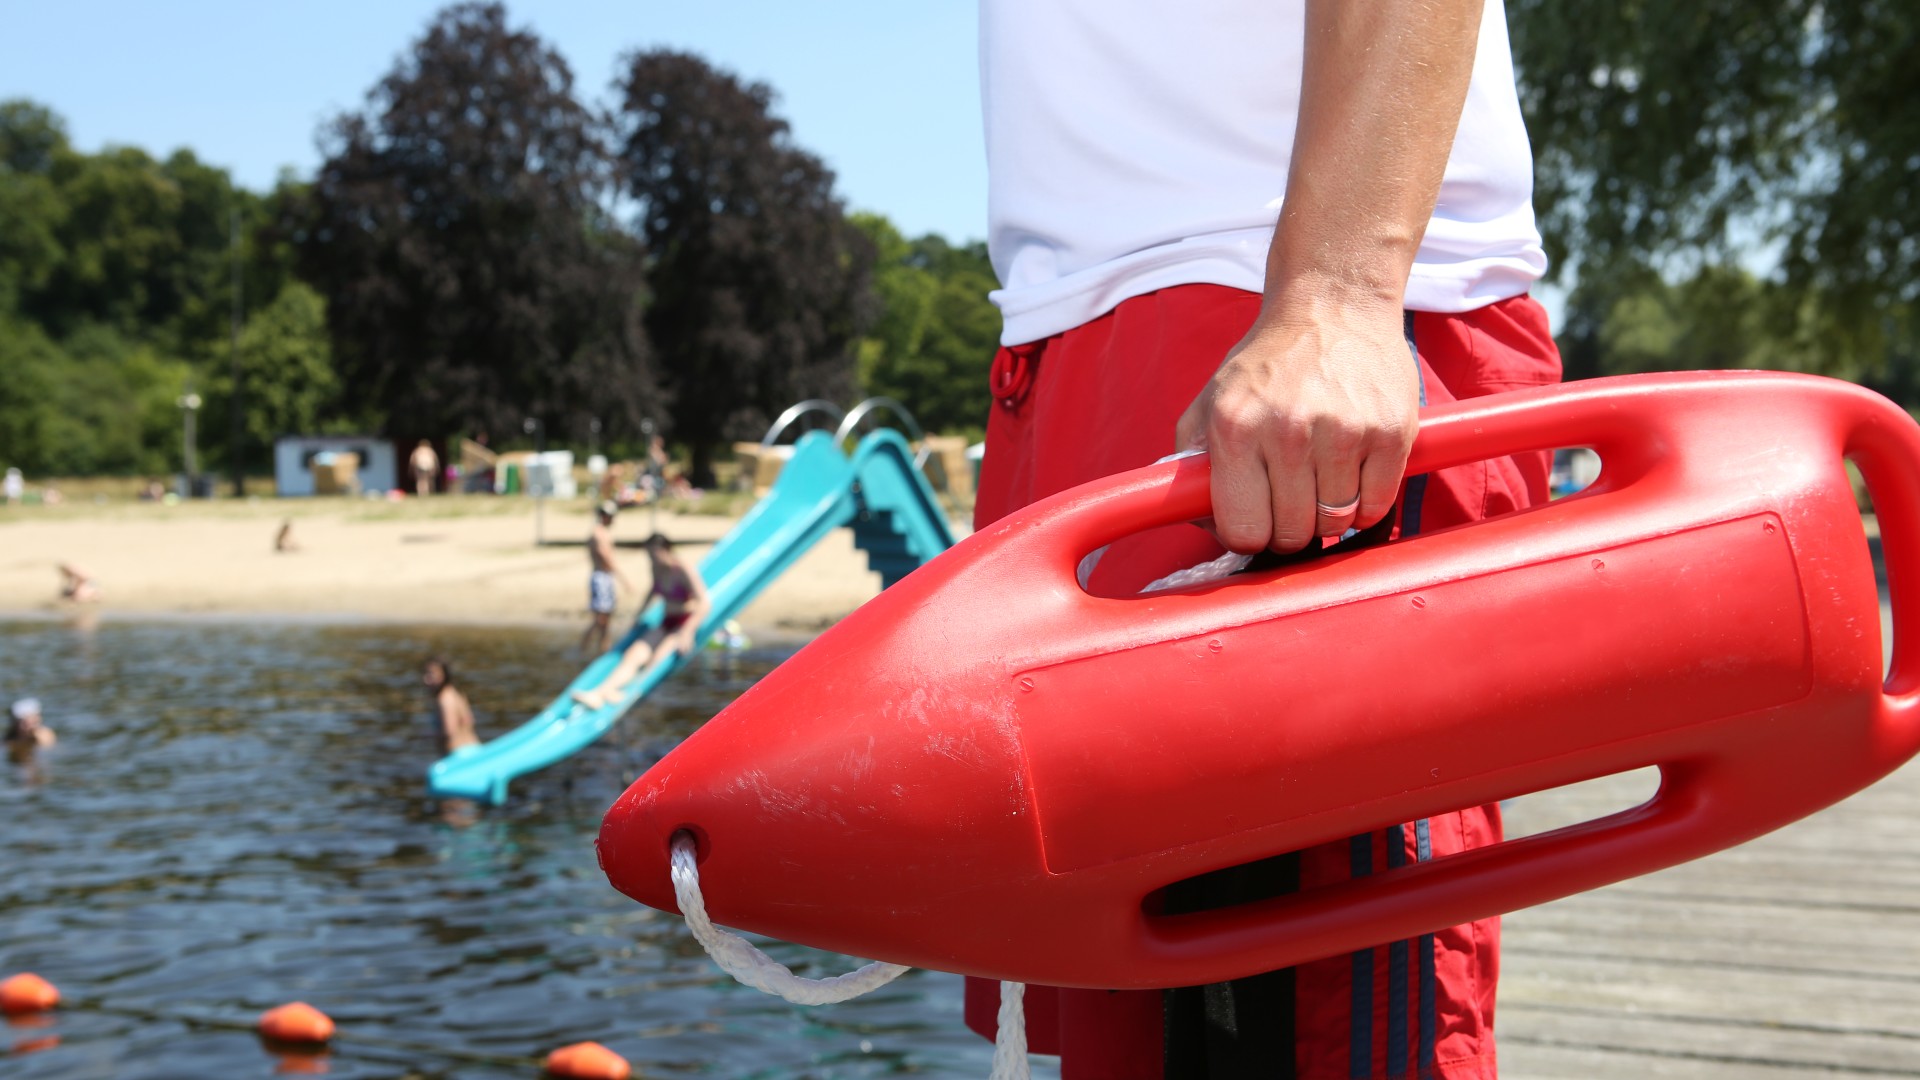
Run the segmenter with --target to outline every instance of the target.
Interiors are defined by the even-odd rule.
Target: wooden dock
[[[1507,916],[1496,1028],[1504,1080],[1593,1080],[1616,1077],[1681,1077],[1697,1080],[1781,1080],[1804,1077],[1920,1077],[1920,761],[1851,800],[1754,842],[1689,865]],[[1509,806],[1509,834],[1529,833],[1625,808],[1651,793],[1658,779],[1649,771],[1531,796]]]

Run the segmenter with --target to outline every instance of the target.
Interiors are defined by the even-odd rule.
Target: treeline
[[[197,394],[208,464],[263,469],[270,438],[291,431],[368,430],[404,439],[487,433],[497,447],[528,438],[630,443],[648,418],[693,452],[699,473],[728,439],[757,436],[770,416],[796,399],[882,393],[904,400],[930,429],[978,430],[998,317],[984,296],[994,280],[982,246],[903,236],[880,216],[848,213],[823,162],[793,140],[769,89],[672,50],[627,53],[601,97],[580,91],[563,57],[491,3],[445,9],[355,110],[323,125],[320,170],[256,194],[182,150],[161,161],[131,147],[78,153],[53,111],[28,101],[0,103],[0,461],[39,473],[170,472],[180,468],[180,400]],[[1904,105],[1920,95],[1920,7],[1869,0],[1711,0],[1675,6],[1510,0],[1516,70],[1536,157],[1536,205],[1560,281],[1572,287],[1560,340],[1570,377],[1677,368],[1767,366],[1839,374],[1920,406],[1920,111]]]
[[[647,420],[692,451],[697,474],[728,439],[757,437],[777,411],[803,397],[884,393],[908,403],[928,430],[977,430],[984,422],[986,373],[998,330],[984,245],[906,238],[879,215],[849,215],[824,162],[794,142],[769,89],[672,50],[628,53],[604,107],[582,96],[563,57],[492,3],[446,8],[356,110],[323,125],[324,162],[312,179],[284,177],[271,193],[249,193],[184,149],[161,161],[136,148],[75,151],[57,114],[31,101],[0,102],[0,460],[40,474],[169,473],[182,467],[181,401],[198,394],[203,465],[264,471],[271,439],[289,432],[378,431],[402,439],[488,434],[496,447],[530,438],[632,445]]]
[[[1558,276],[1572,287],[1560,340],[1570,377],[1680,368],[1777,367],[1835,375],[1866,383],[1914,409],[1920,397],[1920,111],[1909,104],[1920,94],[1920,5],[1872,0],[1698,0],[1688,4],[1603,3],[1592,0],[1508,0],[1516,67],[1536,164],[1535,204]]]

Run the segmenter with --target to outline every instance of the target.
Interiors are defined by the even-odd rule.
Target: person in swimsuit
[[[422,681],[434,698],[438,714],[439,730],[444,750],[448,753],[479,744],[474,718],[468,698],[454,683],[449,661],[441,657],[431,657],[422,666]]]
[[[54,746],[56,733],[42,722],[40,704],[36,698],[23,698],[12,704],[4,741],[12,759],[17,762],[23,762],[30,758],[36,749]]]
[[[100,595],[97,584],[89,575],[71,563],[61,563],[57,568],[61,578],[60,598],[73,603],[89,603],[97,601]]]
[[[589,581],[589,604],[591,620],[580,641],[580,651],[587,655],[598,655],[606,646],[611,618],[617,603],[616,581],[619,587],[633,592],[634,587],[621,570],[614,558],[614,544],[610,529],[618,510],[617,504],[609,499],[599,505],[587,545],[592,568]]]
[[[572,694],[575,700],[593,710],[623,700],[626,688],[650,663],[676,653],[690,654],[697,644],[696,636],[710,606],[707,590],[697,570],[679,558],[670,539],[656,532],[647,540],[646,549],[651,563],[652,584],[648,599],[657,594],[666,606],[660,626],[638,637],[626,651],[614,671],[597,687]]]

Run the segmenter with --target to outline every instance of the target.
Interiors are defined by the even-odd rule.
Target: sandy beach
[[[392,503],[357,500],[250,500],[169,505],[120,501],[85,505],[0,507],[0,614],[51,614],[77,607],[59,599],[58,563],[71,562],[98,581],[101,598],[85,607],[110,614],[351,618],[420,623],[584,623],[588,564],[582,541],[590,527],[587,501],[548,502],[538,523],[533,502],[517,498],[445,497]],[[805,555],[740,615],[747,628],[809,633],[829,625],[878,593],[880,582],[843,528]],[[660,512],[657,525],[698,557],[733,525],[733,519]],[[618,542],[638,542],[652,530],[651,514],[642,508],[622,514],[614,529]],[[646,558],[639,548],[622,548],[619,555],[629,577],[646,588]],[[282,521],[291,521],[299,551],[278,554],[272,544]],[[639,598],[623,594],[617,619],[632,614]],[[549,543],[536,546],[536,528]]]

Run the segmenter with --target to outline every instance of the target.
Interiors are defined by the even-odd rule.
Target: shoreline
[[[319,499],[165,505],[117,503],[44,513],[33,507],[0,508],[0,621],[249,621],[317,625],[394,625],[543,628],[579,633],[588,624],[585,545],[565,542],[589,531],[589,503],[549,504],[541,511],[522,499],[441,497],[395,503]],[[880,582],[846,530],[834,530],[735,616],[751,634],[769,638],[810,638],[879,593]],[[660,530],[698,550],[725,535],[737,518],[659,512]],[[59,598],[57,567],[71,562],[99,584],[100,601],[78,605]],[[653,514],[633,511],[615,522],[616,540],[637,541],[651,531]],[[648,584],[645,556],[622,545],[615,558],[637,587]],[[617,631],[635,616],[639,596],[624,589],[612,621]],[[276,553],[272,541],[282,522],[290,522],[298,551]]]

